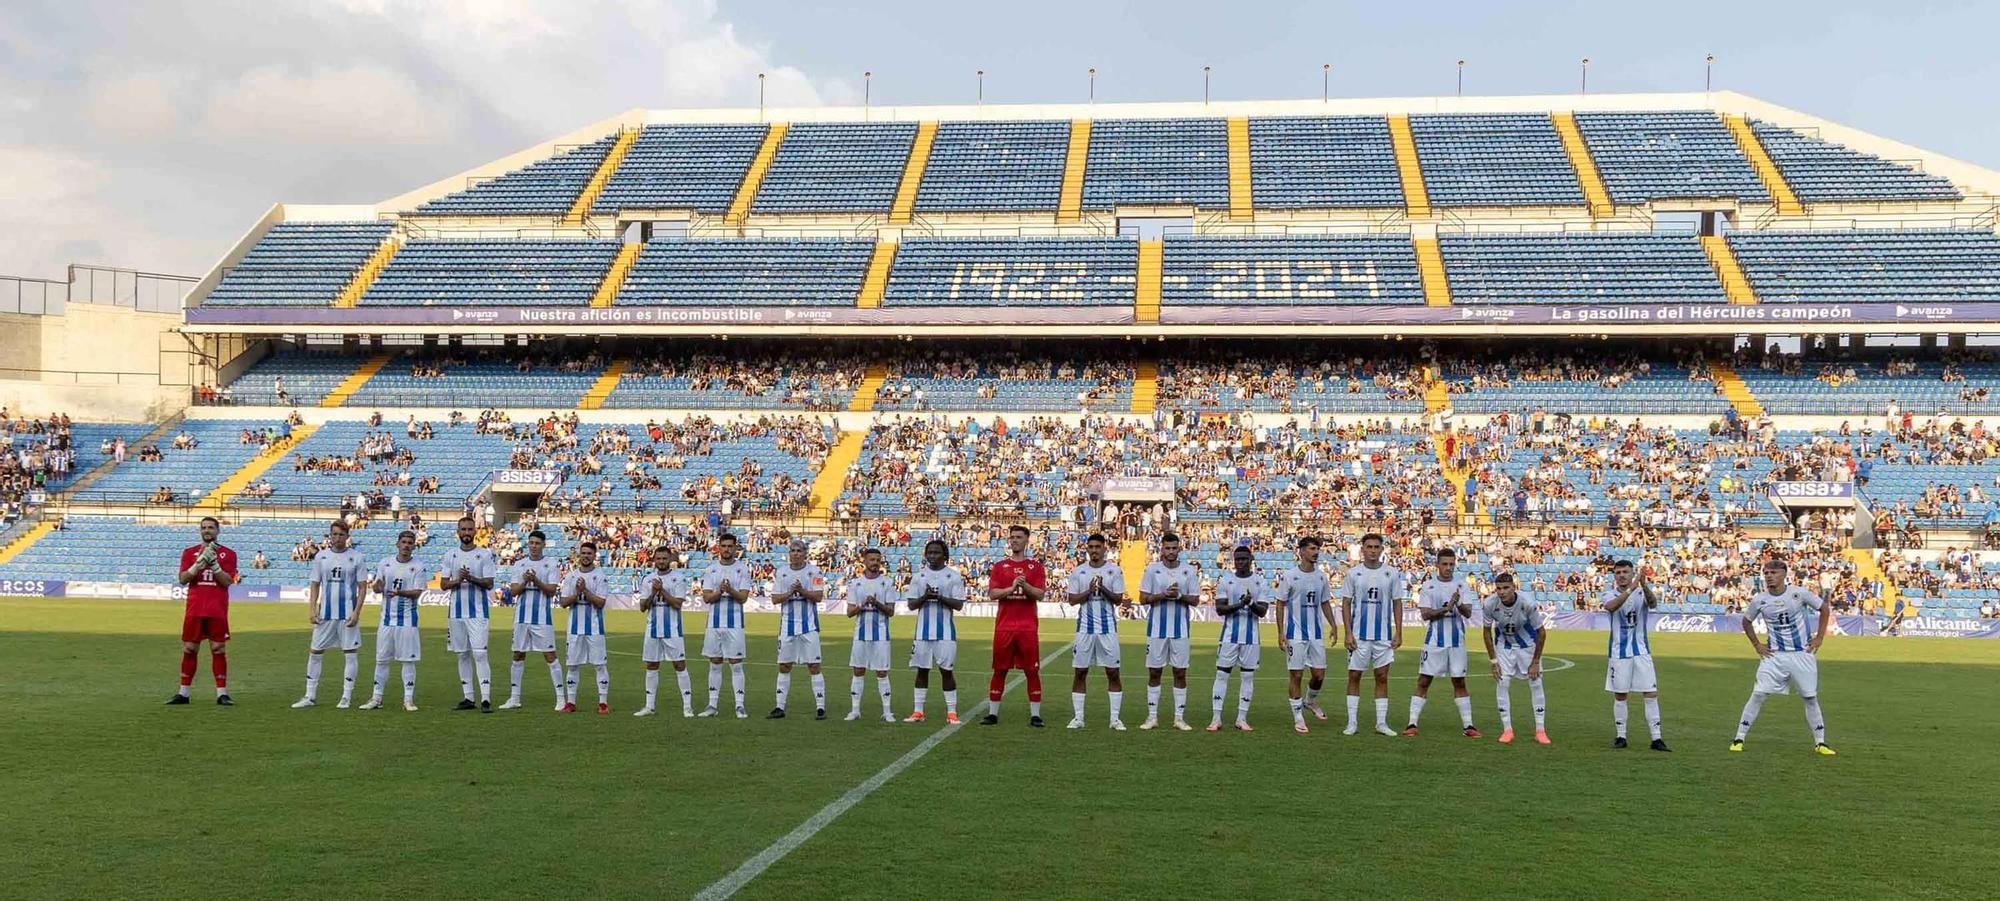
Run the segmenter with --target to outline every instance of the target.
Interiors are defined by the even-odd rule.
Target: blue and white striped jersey
[[[497,561],[491,548],[476,547],[470,550],[451,548],[444,553],[438,570],[440,577],[454,577],[462,566],[474,577],[491,580],[497,574]],[[481,588],[469,581],[460,584],[449,591],[449,619],[489,619],[490,590]]]
[[[1768,644],[1773,652],[1803,652],[1808,650],[1812,639],[1818,635],[1818,614],[1825,603],[1817,594],[1802,586],[1794,584],[1775,596],[1762,591],[1753,596],[1744,614],[1747,621],[1762,619],[1766,627]]]
[[[747,561],[740,559],[727,565],[718,560],[710,564],[703,572],[700,579],[700,586],[705,591],[717,591],[726,581],[733,590],[750,588],[753,584],[750,568]],[[719,596],[710,606],[707,628],[712,629],[742,629],[744,625],[743,602],[726,595]]]
[[[780,637],[791,637],[820,632],[819,604],[802,596],[791,598],[795,590],[823,591],[826,583],[825,575],[816,564],[808,562],[802,569],[793,570],[788,563],[778,566],[769,591],[771,599],[778,604],[780,615]]]
[[[1419,587],[1418,598],[1420,608],[1427,611],[1446,610],[1444,617],[1427,621],[1423,647],[1437,649],[1462,648],[1465,644],[1466,616],[1459,612],[1460,604],[1478,606],[1478,597],[1463,573],[1455,573],[1451,581],[1443,581],[1432,575]]]
[[[656,586],[661,587],[667,597],[684,600],[688,590],[689,576],[685,570],[675,569],[662,573],[656,569],[647,572],[640,577],[635,586],[635,596],[642,600],[653,595]],[[684,633],[681,608],[665,603],[656,603],[646,611],[647,629],[646,637],[664,639],[682,637]]]
[[[315,555],[309,567],[309,581],[320,586],[319,617],[325,621],[343,621],[353,616],[361,601],[361,585],[365,572],[365,559],[359,549],[351,547],[339,553],[324,547]]]
[[[592,636],[604,634],[603,609],[581,599],[580,589],[586,589],[600,597],[608,597],[609,585],[606,571],[600,566],[587,571],[580,569],[572,570],[562,583],[562,594],[565,599],[576,599],[576,603],[569,609],[568,634],[574,636]]]
[[[1238,604],[1246,600],[1253,602],[1269,600],[1270,587],[1264,576],[1254,570],[1249,576],[1238,576],[1232,571],[1219,578],[1215,586],[1215,597],[1218,603]],[[1219,642],[1226,644],[1257,644],[1259,640],[1259,618],[1253,609],[1245,608],[1228,614],[1221,619],[1222,626]]]
[[[1117,563],[1108,560],[1100,566],[1092,566],[1086,562],[1073,569],[1066,578],[1065,591],[1071,595],[1090,593],[1093,581],[1099,581],[1107,595],[1103,593],[1093,594],[1079,606],[1076,630],[1076,634],[1116,634],[1116,606],[1112,598],[1122,595],[1125,589],[1125,578],[1121,568]]]
[[[1283,637],[1289,641],[1323,642],[1326,636],[1325,619],[1321,611],[1321,604],[1330,600],[1331,588],[1329,576],[1324,569],[1302,570],[1295,566],[1279,574],[1274,600],[1284,602],[1283,623]]]
[[[544,591],[532,584],[524,585],[520,595],[514,599],[516,607],[514,622],[520,625],[553,626],[553,595]],[[560,560],[546,556],[538,560],[523,558],[516,565],[516,580],[520,579],[521,574],[533,571],[542,584],[557,586],[561,584]]]
[[[1158,595],[1165,592],[1170,585],[1179,584],[1181,593],[1179,602],[1161,600],[1149,605],[1147,638],[1182,639],[1188,638],[1191,606],[1200,602],[1200,581],[1198,568],[1190,561],[1183,558],[1177,566],[1169,567],[1159,560],[1150,563],[1142,576],[1141,593]]]
[[[1394,625],[1400,614],[1400,603],[1407,591],[1403,572],[1386,563],[1374,568],[1359,563],[1347,569],[1338,595],[1351,613],[1353,638],[1358,641],[1391,641],[1394,635]]]
[[[1650,656],[1649,631],[1651,611],[1646,607],[1644,594],[1635,587],[1626,603],[1610,615],[1610,630],[1607,655],[1612,659],[1625,659]],[[1600,597],[1600,604],[1606,606],[1626,593],[1614,587],[1606,590]]]
[[[956,641],[955,612],[947,605],[935,602],[924,603],[920,601],[928,588],[935,587],[939,596],[963,602],[967,597],[966,581],[956,570],[948,567],[933,570],[926,565],[917,570],[905,592],[905,602],[914,607],[917,616],[916,639],[922,641]]]
[[[380,561],[375,578],[378,589],[383,592],[383,605],[380,626],[417,626],[419,601],[415,598],[391,596],[388,592],[424,587],[428,581],[424,566],[416,560],[401,563],[393,556]]]
[[[1502,650],[1533,649],[1540,634],[1545,626],[1544,617],[1539,607],[1527,593],[1517,591],[1514,603],[1507,604],[1494,597],[1484,601],[1483,612],[1487,624],[1493,628],[1496,648]]]
[[[886,572],[875,577],[860,576],[850,580],[843,586],[848,604],[859,605],[872,600],[892,608],[899,595],[891,576]],[[871,608],[862,611],[855,619],[854,641],[886,641],[890,639],[889,626],[889,616],[878,609]]]

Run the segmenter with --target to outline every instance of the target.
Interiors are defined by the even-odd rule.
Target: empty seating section
[[[1251,179],[1254,207],[1270,209],[1327,208],[1400,208],[1405,202],[1387,119],[1380,117],[1287,117],[1249,119]]]
[[[239,405],[316,405],[360,366],[366,358],[330,352],[286,352],[280,351],[255,363],[228,385],[230,402]],[[287,396],[282,401],[277,395],[281,386]]]
[[[477,433],[470,424],[453,427],[434,422],[434,437],[426,441],[406,438],[404,420],[391,420],[376,428],[359,421],[328,422],[263,473],[262,480],[270,482],[271,495],[264,499],[239,494],[235,505],[336,506],[344,499],[379,488],[386,494],[400,494],[403,510],[423,506],[453,508],[476,493],[492,470],[508,468],[513,443],[507,436]],[[416,458],[407,468],[359,457],[357,449],[364,436],[386,432],[394,437],[396,452],[407,450]],[[332,458],[357,461],[363,468],[354,472],[335,467],[297,468],[308,457],[322,462]],[[409,474],[409,485],[376,485],[377,474],[394,475],[399,472]],[[418,493],[415,480],[437,477],[440,490],[434,495]]]
[[[272,226],[237,264],[228,268],[215,288],[201,301],[204,306],[325,306],[331,304],[394,229],[390,222],[282,222]]]
[[[429,215],[489,216],[510,215],[561,215],[567,213],[602,163],[618,137],[614,134],[553,156],[452,194],[420,204],[415,213]]]
[[[790,126],[761,185],[752,209],[754,213],[889,212],[917,130],[917,123],[822,123],[797,123]]]
[[[883,300],[884,306],[1064,306],[1130,305],[1134,302],[1137,265],[1137,241],[1127,238],[941,238],[905,240],[898,248]]]
[[[1167,237],[1163,245],[1162,304],[1257,305],[1419,304],[1425,303],[1415,252],[1408,237],[1397,235],[1304,235],[1277,237]]]
[[[1855,230],[1805,232],[1745,232],[1729,235],[1729,244],[1761,301],[1852,302],[1985,301],[2000,300],[2000,237],[1989,230],[1944,229],[1895,231]]]
[[[412,357],[391,360],[344,403],[350,407],[447,407],[457,409],[484,407],[510,407],[573,408],[601,374],[600,366],[561,368],[540,365],[523,371],[516,362],[497,360],[456,361],[433,368],[429,363],[420,367]],[[417,374],[421,367],[427,374]]]
[[[1410,123],[1430,201],[1437,206],[1490,206],[1583,205],[1585,200],[1574,169],[1548,114],[1506,114],[1502,115],[1444,115],[1412,116]]]
[[[918,212],[960,212],[1052,210],[1057,208],[1071,125],[1066,121],[946,122],[939,125],[914,205]]]
[[[707,240],[661,237],[648,242],[614,300],[617,306],[853,306],[876,244],[872,240],[803,238]]]
[[[159,441],[160,461],[141,461],[134,439],[149,429],[137,426],[128,438],[128,461],[109,470],[89,488],[90,495],[139,502],[161,487],[169,488],[174,504],[190,504],[204,499],[210,491],[261,452],[261,445],[243,443],[239,438],[244,429],[260,430],[280,424],[272,421],[222,420],[190,420]],[[182,431],[196,439],[197,447],[177,450],[171,442]]]
[[[615,214],[624,209],[688,209],[717,215],[726,211],[758,150],[768,125],[649,125],[644,127],[591,207],[594,214]]]
[[[1454,303],[1623,303],[1726,302],[1726,297],[1711,264],[1694,236],[1611,233],[1569,234],[1500,234],[1450,233],[1440,235],[1440,247]]]
[[[1805,203],[1852,201],[1921,200],[1956,201],[1963,196],[1948,180],[1800,132],[1752,119],[1750,123],[1762,146],[1798,198]]]
[[[1614,204],[1633,204],[1673,198],[1734,198],[1749,202],[1769,203],[1772,199],[1726,126],[1715,113],[1704,111],[1667,111],[1659,112],[1578,112],[1575,119]]]
[[[1084,209],[1110,209],[1118,206],[1191,205],[1206,209],[1225,209],[1229,206],[1227,130],[1226,119],[1093,120],[1081,201]]]
[[[1617,381],[1535,380],[1516,377],[1502,386],[1467,387],[1451,394],[1451,409],[1461,413],[1487,414],[1500,413],[1526,414],[1538,408],[1551,414],[1564,413],[1575,415],[1697,414],[1719,416],[1731,408],[1728,400],[1717,393],[1706,372],[1698,373],[1702,379],[1693,381],[1687,368],[1654,362],[1645,373],[1623,373]],[[1446,371],[1446,380],[1464,382],[1453,373]]]
[[[507,306],[586,306],[621,246],[616,240],[570,239],[470,240],[428,239],[408,241],[358,301],[364,306],[492,305]]]
[[[1775,414],[1845,415],[1878,422],[1891,403],[1923,417],[1940,411],[1977,416],[2000,412],[2000,406],[1988,406],[2000,400],[2000,364],[1981,361],[1950,366],[1935,360],[1905,361],[1861,360],[1805,361],[1796,372],[1785,373],[1750,365],[1738,365],[1736,371],[1767,412]],[[1986,399],[1969,400],[1966,393],[1986,389]]]

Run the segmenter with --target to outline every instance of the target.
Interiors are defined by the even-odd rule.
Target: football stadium
[[[5,525],[0,547],[8,837],[14,897],[547,896],[754,898],[1523,897],[1987,897],[1999,700],[2000,458],[2000,172],[1730,89],[1683,93],[630,109],[371,204],[272,199],[206,272],[179,276],[79,263],[62,279],[0,278]]]

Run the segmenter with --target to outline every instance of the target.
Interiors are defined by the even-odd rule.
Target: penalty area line
[[[720,901],[731,897],[767,869],[778,862],[889,781],[918,762],[940,744],[963,728],[964,723],[983,716],[991,703],[983,700],[968,712],[960,724],[948,725],[932,734],[874,774],[822,808],[795,828],[746,861],[733,871],[695,895],[696,901]],[[1071,648],[1071,642],[1061,642],[1056,649],[1042,659],[1039,664],[1044,667]],[[1025,675],[1011,677],[1005,689],[1011,691],[1025,681]]]

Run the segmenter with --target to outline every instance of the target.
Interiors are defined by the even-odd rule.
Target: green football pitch
[[[1633,749],[1613,750],[1600,632],[1552,635],[1547,683],[1553,747],[1498,745],[1491,683],[1475,650],[1471,690],[1484,741],[1460,737],[1447,683],[1434,686],[1421,737],[1342,736],[1340,683],[1324,699],[1333,718],[1302,737],[1291,732],[1277,648],[1266,648],[1249,734],[1108,731],[1102,676],[1092,676],[1086,731],[1071,731],[1067,651],[1047,662],[1046,730],[1029,730],[1023,689],[1009,691],[1002,725],[945,730],[935,683],[929,725],[881,724],[871,676],[861,722],[846,723],[848,670],[829,665],[830,721],[814,722],[806,673],[794,673],[792,718],[771,722],[775,618],[752,617],[749,719],[682,719],[671,673],[663,672],[663,717],[632,718],[643,694],[638,614],[611,615],[613,715],[555,715],[545,666],[531,655],[523,711],[456,713],[457,673],[434,614],[419,678],[420,712],[380,711],[336,710],[341,664],[330,654],[319,709],[288,709],[302,691],[307,632],[303,608],[238,604],[230,660],[235,708],[215,707],[205,658],[190,707],[163,707],[177,675],[178,604],[0,600],[1,846],[10,865],[0,896],[29,898],[460,897],[689,897],[722,883],[746,898],[1516,897],[1520,898],[1993,897],[1991,830],[2000,817],[2000,642],[1832,638],[1822,656],[1823,693],[1835,758],[1814,756],[1797,699],[1773,698],[1743,754],[1725,751],[1755,667],[1740,636],[1656,635],[1669,755],[1647,751],[1636,698]],[[981,704],[988,675],[985,622],[962,624],[960,709]],[[1188,719],[1208,720],[1214,626],[1196,634]],[[1145,716],[1139,625],[1125,622],[1126,722]],[[1405,720],[1415,654],[1403,652],[1392,685],[1392,724]],[[845,664],[847,623],[829,617],[828,663]],[[1042,635],[1045,657],[1065,645],[1071,625],[1051,622]],[[897,710],[909,712],[911,676],[896,671]],[[494,654],[496,694],[506,694],[507,654]],[[1517,725],[1530,725],[1525,686],[1515,685]],[[706,663],[691,663],[698,705],[706,691]],[[372,674],[372,636],[363,651],[362,681]]]

